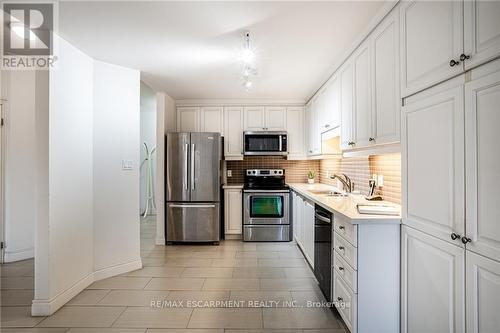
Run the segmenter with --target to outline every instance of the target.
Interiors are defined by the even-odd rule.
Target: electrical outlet
[[[326,172],[326,178],[330,178],[330,172],[328,169]]]
[[[134,166],[134,164],[133,160],[124,160],[126,159],[122,160],[122,170],[133,170]]]
[[[232,177],[232,170],[227,170],[227,177]]]

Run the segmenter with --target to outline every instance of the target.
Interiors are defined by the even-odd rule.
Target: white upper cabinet
[[[399,16],[397,11],[393,11],[375,30],[372,34],[371,40],[372,46],[372,87],[374,134],[375,139],[372,143],[380,144],[400,142],[400,111],[401,105],[400,90],[399,40]]]
[[[472,74],[472,81],[465,84],[465,98],[466,112],[465,116],[466,168],[466,186],[467,190],[466,205],[466,226],[467,236],[472,241],[466,244],[468,249],[494,259],[500,261],[500,203],[499,199],[500,179],[499,169],[500,163],[500,150],[497,140],[500,122],[500,59],[496,62],[485,65],[493,68],[497,71],[492,71],[487,75],[476,78],[475,69]]]
[[[200,130],[200,126],[199,122],[200,118],[199,113],[200,111],[198,107],[178,107],[177,110],[177,131],[182,132],[197,132]]]
[[[339,126],[340,124],[340,91],[339,80],[335,74],[326,84],[322,93],[320,93],[320,98],[322,99],[322,103],[320,121],[320,126],[321,132],[327,131]]]
[[[500,317],[498,314],[498,307],[500,303],[500,263],[475,254],[467,251],[466,256],[466,288],[467,310],[467,333],[492,332],[497,332],[500,326]]]
[[[464,69],[459,57],[463,52],[463,1],[403,1],[400,8],[402,29],[401,44],[401,92],[404,97],[424,89],[460,73]],[[449,63],[453,60],[460,64]]]
[[[354,144],[353,137],[353,93],[353,73],[351,61],[348,61],[338,70],[340,83],[340,95],[341,133],[341,145],[342,149],[347,149],[352,148]]]
[[[403,107],[402,164],[402,194],[403,208],[402,213],[403,223],[447,241],[462,246],[460,239],[451,234],[464,235],[464,180],[465,176],[464,165],[464,105],[463,86],[459,85],[444,91],[438,91],[439,86],[435,88],[438,92],[431,94],[434,90],[424,92],[424,97]]]
[[[308,155],[312,156],[321,154],[321,135],[319,121],[320,121],[319,116],[319,100],[315,97],[311,102],[307,111],[307,116],[306,114],[307,119],[308,133]]]
[[[401,253],[402,259],[401,290],[401,333],[422,332],[447,332],[452,333],[465,332],[465,293],[464,289],[465,277],[464,261],[465,251],[460,247],[440,240],[411,228],[402,226]]]
[[[301,159],[305,157],[305,133],[304,128],[305,130],[304,121],[305,123],[304,107],[288,107],[286,110],[286,116],[288,148],[288,159]]]
[[[354,54],[352,59],[354,74],[354,134],[353,136],[356,147],[365,146],[374,140],[373,136],[372,119],[372,106],[371,91],[372,87],[371,82],[371,70],[370,43],[363,43]]]
[[[223,134],[224,124],[223,107],[202,107],[200,110],[200,132],[217,132]]]
[[[464,40],[464,55],[471,57],[465,60],[465,69],[471,68],[495,58],[500,55],[500,1],[464,1],[464,29],[465,33]]]
[[[257,106],[259,107],[244,107],[244,125],[245,131],[261,131],[265,130],[265,111],[264,107]]]
[[[286,107],[265,107],[265,126],[266,130],[271,131],[282,131],[286,130],[286,119],[287,121],[286,112]]]
[[[225,137],[224,141],[225,151],[225,159],[243,159],[243,137],[244,115],[244,111],[243,107],[224,107],[224,131]]]

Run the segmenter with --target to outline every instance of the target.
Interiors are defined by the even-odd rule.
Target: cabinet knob
[[[454,240],[459,239],[461,236],[455,233],[452,233],[451,235],[451,239]]]
[[[472,241],[471,239],[465,236],[464,235],[461,239],[462,243],[465,244],[466,244]]]
[[[344,250],[344,247],[343,246],[339,246],[338,249],[340,250]]]
[[[340,226],[338,227],[340,230],[344,230],[346,228],[344,226]]]
[[[330,126],[331,125],[327,124],[326,123],[325,128],[329,128]]]
[[[460,64],[460,61],[455,61],[457,60],[451,59],[449,65],[450,63],[450,67],[453,67]]]
[[[347,143],[349,144],[348,145],[352,146],[355,145],[355,142],[351,141]]]
[[[470,55],[462,54],[460,56],[460,60],[463,61],[468,60],[466,59],[470,59]]]
[[[369,139],[370,143],[371,141],[375,141],[375,138],[371,137]]]
[[[340,302],[344,301],[343,300],[343,298],[339,297],[337,297],[337,300]]]
[[[345,269],[344,268],[340,266],[337,268],[341,271]]]

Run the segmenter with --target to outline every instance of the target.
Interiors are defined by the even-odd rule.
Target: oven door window
[[[280,136],[276,135],[247,135],[245,138],[245,150],[248,152],[274,152],[280,150]]]
[[[284,213],[283,200],[283,196],[251,196],[250,199],[250,218],[282,218]]]

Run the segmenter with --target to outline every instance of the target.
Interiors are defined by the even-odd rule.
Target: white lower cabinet
[[[292,192],[293,222],[294,238],[300,248],[301,248],[306,259],[313,268],[314,266],[314,205],[300,196],[296,192]]]
[[[225,234],[231,234],[242,235],[242,189],[238,188],[234,189],[233,188],[224,189],[224,208]]]
[[[500,303],[500,263],[469,251],[466,251],[466,283],[467,315],[466,317],[468,333],[485,332],[498,332],[500,325],[499,307]]]
[[[465,332],[465,295],[464,286],[465,271],[464,267],[465,251],[463,247],[449,243],[407,226],[403,226],[402,233],[402,244],[401,249],[403,266],[401,279],[402,283],[401,332]]]

